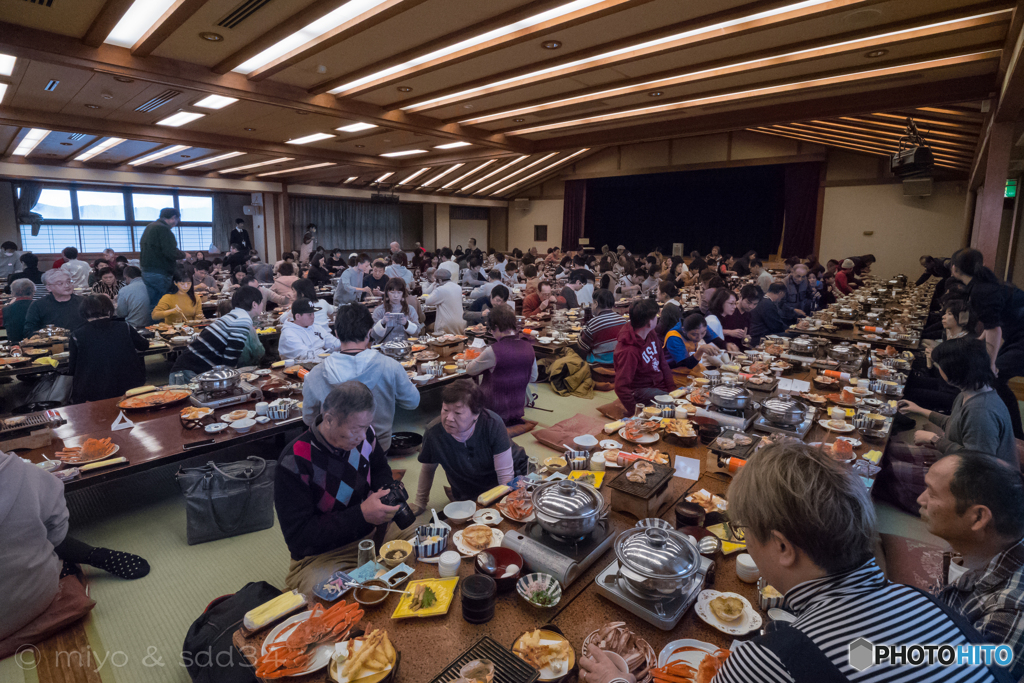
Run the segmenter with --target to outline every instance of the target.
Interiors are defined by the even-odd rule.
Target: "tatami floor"
[[[238,590],[248,582],[261,580],[282,587],[290,558],[278,526],[264,531],[191,547],[185,543],[185,507],[174,480],[177,464],[68,495],[72,524],[71,533],[87,543],[137,553],[152,563],[151,575],[131,583],[86,567],[96,607],[84,623],[96,666],[104,683],[188,683],[189,677],[181,662],[182,642],[191,623],[214,598]],[[598,417],[596,408],[615,399],[612,393],[597,393],[591,400],[557,397],[546,384],[537,386],[538,406],[553,411],[527,409],[527,419],[536,420],[541,429],[581,413]],[[939,543],[925,531],[919,519],[879,504],[880,531]],[[417,411],[397,411],[395,429],[422,432],[423,426],[440,413],[438,392],[427,396]],[[39,680],[30,665],[24,670],[13,657],[0,662],[0,682],[27,683]],[[405,483],[415,493],[420,471],[414,456],[391,459],[392,468],[407,468]],[[552,452],[527,433],[515,439],[529,452]],[[446,502],[440,474],[435,481],[430,503],[440,509]],[[254,454],[276,458],[275,448],[224,453],[224,459]],[[149,361],[150,381],[166,379],[166,363]],[[0,387],[0,396],[9,401],[25,388],[9,385]]]

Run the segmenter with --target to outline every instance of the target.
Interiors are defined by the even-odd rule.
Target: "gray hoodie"
[[[367,349],[356,354],[334,352],[322,363],[312,369],[306,377],[303,386],[303,421],[311,427],[320,413],[320,406],[333,387],[345,381],[356,380],[367,386],[373,394],[375,403],[375,413],[372,425],[382,448],[385,452],[389,449],[396,405],[406,410],[418,407],[420,400],[420,393],[408,377],[404,368],[395,360],[372,349]]]
[[[64,496],[64,484],[53,475],[11,453],[0,452],[0,615],[0,641],[18,631],[45,611],[57,594],[62,563],[53,549],[63,541],[67,533],[69,516]]]

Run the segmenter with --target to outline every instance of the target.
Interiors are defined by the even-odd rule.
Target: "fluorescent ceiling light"
[[[286,144],[302,145],[336,137],[332,134],[321,133],[317,133],[296,139],[287,141]]]
[[[388,172],[379,177],[374,182],[379,183],[385,180],[391,176],[394,175],[394,172]]]
[[[338,131],[350,133],[360,132],[366,130],[378,127],[376,124],[362,123],[358,123],[343,127],[337,128]]]
[[[443,145],[435,146],[434,149],[452,149],[462,147],[469,146],[473,143],[465,142],[456,142]]]
[[[772,16],[832,3],[835,0],[806,0],[794,4],[706,26],[645,42],[626,46],[619,49],[565,63],[559,64],[546,68],[422,102],[401,109],[416,111],[434,106],[440,103],[449,103],[461,100],[481,92],[525,82],[529,82],[540,77],[567,70],[574,70],[606,60],[625,57],[637,51],[648,51],[668,43],[704,36],[716,37],[725,29],[748,23],[754,24]],[[332,89],[332,94],[339,91]]]
[[[0,102],[2,102],[4,96],[7,90],[8,85],[4,83],[0,83]]]
[[[424,183],[419,187],[423,188],[429,186],[450,174],[451,173],[465,165],[464,163],[460,163],[451,167],[432,178],[428,181]]]
[[[574,0],[574,1],[493,30],[442,48],[350,82],[331,90],[332,94],[342,93],[407,70],[477,46],[558,18],[600,3],[605,0]]]
[[[127,48],[133,47],[162,17],[176,2],[176,0],[136,0],[125,13],[107,37],[104,42]]]
[[[169,155],[189,149],[189,146],[181,145],[177,145],[156,152],[141,158],[129,162],[129,165],[134,166],[145,164],[159,159]]]
[[[519,175],[520,174],[537,165],[558,154],[558,152],[553,152],[517,170],[474,193],[475,194],[480,194],[499,184]]]
[[[176,167],[179,170],[185,170],[202,166],[243,155],[245,153],[236,151],[208,158],[203,159],[180,166]]]
[[[462,180],[496,162],[498,159],[491,159],[479,166],[460,176],[444,185],[439,189],[446,189],[461,182]]]
[[[314,164],[300,167],[281,170],[277,171],[258,174],[258,177],[263,177],[289,173],[336,165],[334,162],[324,162],[322,163]]]
[[[217,110],[221,109],[238,101],[238,99],[219,95],[209,95],[193,105],[197,107]]]
[[[346,23],[390,0],[350,0],[338,8],[280,41],[233,69],[236,72],[248,74],[269,63],[315,40],[324,34]]]
[[[16,62],[16,57],[5,54],[0,54],[0,76],[11,76]]]
[[[345,184],[349,183],[359,178],[357,177],[359,176],[348,177],[344,182]]]
[[[24,136],[13,153],[16,156],[28,156],[35,148],[51,131],[44,129],[33,128]]]
[[[285,157],[262,162],[255,163],[238,167],[235,167],[217,171],[222,174],[236,172],[252,168],[260,167],[266,165],[285,162],[293,160],[293,158]]]
[[[474,181],[460,190],[463,191],[467,191],[476,185],[505,170],[522,161],[528,157],[526,156],[522,156],[515,159],[501,167]]]
[[[397,185],[406,185],[410,183],[414,179],[418,177],[431,168],[432,167],[424,167],[415,172],[407,177]]]
[[[379,155],[385,157],[399,157],[418,154],[425,153],[428,151],[426,150],[405,150],[405,151],[386,153]]]
[[[556,167],[589,150],[589,148],[584,148],[545,167],[495,192],[490,196],[500,195],[512,188],[523,183]]]
[[[77,161],[84,162],[116,146],[125,140],[123,138],[109,138],[101,143],[90,148],[74,159]]]
[[[173,127],[179,127],[203,117],[207,115],[194,112],[179,112],[156,123],[157,125],[161,125]]]

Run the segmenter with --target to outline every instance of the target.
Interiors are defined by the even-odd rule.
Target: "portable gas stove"
[[[190,401],[194,406],[218,409],[249,402],[263,400],[263,395],[260,390],[246,382],[240,381],[238,385],[229,389],[213,391],[202,391],[194,388]]]
[[[709,574],[713,574],[715,563],[705,556],[700,556],[700,564],[696,573],[685,588],[677,595],[660,599],[654,599],[644,595],[631,586],[621,574],[621,566],[617,558],[596,576],[595,585],[599,594],[647,622],[663,630],[671,630],[675,628],[687,610],[693,605]]]
[[[556,578],[565,588],[584,572],[611,547],[616,535],[610,528],[607,520],[600,520],[590,534],[576,539],[569,539],[552,535],[535,522],[528,523],[521,531],[506,531],[502,545],[519,553],[534,572],[548,573]]]
[[[752,404],[741,410],[731,409],[727,409],[711,404],[706,409],[698,409],[697,415],[709,417],[719,423],[721,426],[734,428],[739,431],[744,431],[748,430],[755,419],[759,414],[758,405]]]
[[[814,417],[817,411],[809,410],[803,422],[797,425],[783,425],[772,422],[760,414],[754,422],[754,428],[761,431],[792,436],[802,439],[807,435],[814,423]]]

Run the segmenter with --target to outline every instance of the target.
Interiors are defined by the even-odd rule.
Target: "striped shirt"
[[[188,369],[198,372],[203,372],[215,366],[224,365],[235,368],[250,338],[256,336],[251,317],[243,309],[237,308],[218,318],[201,332],[175,364],[175,369]]]
[[[620,328],[626,321],[621,315],[613,310],[603,310],[591,319],[585,326],[580,335],[578,345],[586,355],[587,362],[610,365],[613,361],[613,354],[617,343],[617,339]]]
[[[967,644],[967,640],[945,614],[925,595],[913,588],[890,582],[872,559],[853,571],[800,583],[786,594],[784,606],[798,617],[793,626],[807,635],[852,683],[988,683],[994,680],[985,667],[926,667],[874,665],[859,673],[849,665],[849,643],[862,637],[877,645],[944,644]],[[790,683],[794,680],[776,655],[755,640],[739,644],[714,679],[714,683]]]

